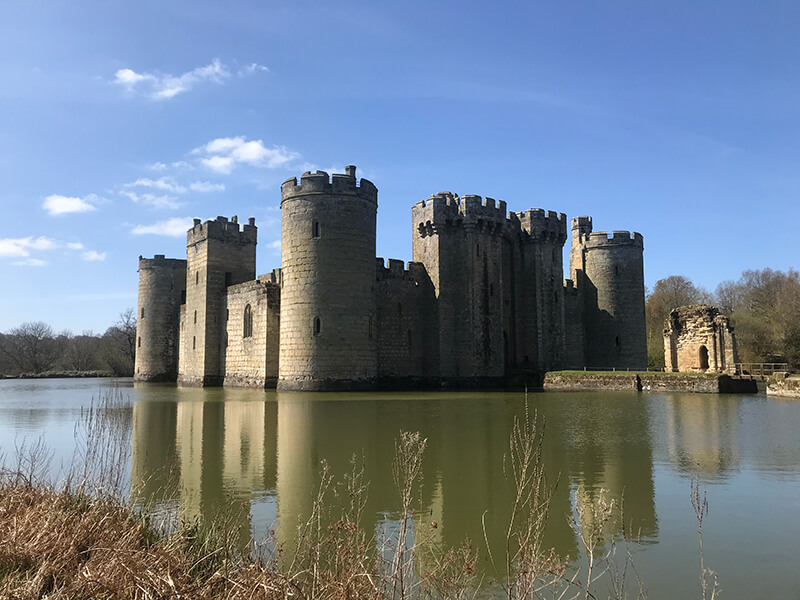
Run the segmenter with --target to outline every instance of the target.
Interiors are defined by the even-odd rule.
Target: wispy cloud
[[[81,256],[84,261],[88,261],[92,262],[97,261],[105,261],[107,254],[106,252],[99,252],[92,250],[87,251],[83,252]]]
[[[183,161],[175,161],[170,163],[159,162],[155,162],[148,165],[147,166],[148,169],[153,171],[160,172],[165,171],[169,169],[178,169],[193,170],[194,168],[189,162]]]
[[[149,193],[138,193],[133,191],[125,190],[120,192],[121,195],[138,204],[144,204],[159,209],[176,209],[183,205],[175,196],[165,195],[160,195]]]
[[[249,141],[243,136],[228,138],[218,138],[192,151],[193,154],[201,156],[200,161],[204,166],[217,173],[228,174],[239,165],[248,165],[263,168],[276,168],[284,166],[294,160],[301,158],[299,154],[282,146],[266,147],[262,140],[253,140]]]
[[[29,236],[21,238],[0,238],[0,258],[9,258],[16,259],[11,264],[18,266],[32,266],[39,267],[48,264],[47,260],[31,255],[37,253],[51,252],[55,250],[80,251],[82,259],[86,261],[100,261],[105,260],[107,253],[87,249],[81,242],[65,242],[42,236],[37,237]]]
[[[41,267],[47,265],[47,261],[41,259],[29,257],[24,259],[12,262],[12,265],[18,266],[35,267]]]
[[[132,230],[133,235],[144,235],[148,234],[165,236],[178,237],[186,235],[187,231],[192,227],[193,219],[189,217],[180,217],[158,222],[150,225],[141,225],[135,226]]]
[[[178,183],[173,177],[162,177],[156,180],[148,178],[141,178],[131,183],[125,184],[125,187],[142,187],[166,191],[175,194],[181,194],[185,192],[186,188]]]
[[[281,249],[281,240],[276,240],[267,244],[267,247],[277,253],[280,253]]]
[[[214,58],[210,64],[196,68],[179,75],[175,75],[156,72],[137,72],[129,68],[120,69],[116,73],[113,82],[122,87],[128,92],[141,94],[153,100],[168,100],[182,93],[187,92],[200,84],[208,82],[222,84],[233,75],[232,71],[218,59]],[[257,72],[269,71],[262,65],[252,63],[234,72],[240,77],[246,77]]]
[[[94,203],[99,199],[93,193],[84,198],[76,197],[72,197],[55,194],[46,197],[42,206],[45,211],[52,216],[56,216],[65,214],[90,212],[96,210]]]
[[[191,183],[189,187],[192,191],[200,193],[206,193],[224,191],[225,189],[224,184],[213,183],[206,181],[197,181],[192,183]]]

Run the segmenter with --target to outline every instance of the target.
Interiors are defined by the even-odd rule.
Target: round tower
[[[329,175],[322,171],[303,173],[299,185],[295,177],[282,183],[281,196],[282,230],[282,272],[280,344],[278,390],[334,390],[370,388],[374,384],[377,374],[375,284],[377,188],[365,178],[358,185],[355,166],[347,166],[345,174]]]
[[[179,337],[179,322],[180,306],[185,300],[187,260],[168,259],[163,255],[156,255],[153,259],[139,258],[139,274],[134,381],[175,381],[177,377]]]
[[[647,368],[647,352],[645,314],[645,290],[643,270],[643,238],[641,234],[615,230],[610,238],[605,232],[584,233],[581,237],[582,261],[585,279],[581,282],[586,301],[586,330],[587,366],[643,370]]]

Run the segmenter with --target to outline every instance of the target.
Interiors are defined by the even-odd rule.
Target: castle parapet
[[[522,229],[529,235],[531,240],[556,242],[563,245],[567,238],[567,216],[563,213],[557,213],[554,211],[546,211],[540,208],[534,208],[516,214]]]
[[[187,259],[180,259],[166,258],[165,255],[154,255],[153,259],[144,258],[139,255],[139,269],[161,268],[176,269],[186,269]]]
[[[438,228],[448,225],[461,224],[478,224],[493,223],[498,225],[506,223],[507,205],[505,201],[497,201],[493,198],[476,195],[465,195],[460,197],[450,192],[440,192],[415,204],[412,209],[412,218],[416,228],[424,234],[427,229],[430,234]]]
[[[377,270],[376,275],[378,281],[393,279],[394,280],[411,280],[419,282],[428,280],[427,271],[424,265],[419,262],[408,262],[407,265],[402,260],[394,259],[388,259],[388,266],[386,266],[384,259],[380,257],[376,259],[376,266]]]
[[[377,204],[377,188],[371,181],[362,178],[359,185],[356,176],[356,169],[353,165],[346,167],[344,174],[333,174],[332,178],[327,172],[318,170],[314,173],[307,171],[301,176],[299,185],[296,177],[289,178],[281,185],[281,202],[300,196],[306,196],[312,194],[322,194],[342,196],[352,196]]]
[[[277,268],[272,271],[268,273],[259,275],[257,279],[263,283],[280,284],[282,280],[281,277],[282,273],[280,268]]]
[[[223,216],[219,216],[215,219],[202,222],[198,219],[194,219],[194,225],[187,233],[187,245],[192,245],[207,239],[213,239],[242,244],[256,243],[257,229],[255,222],[255,218],[251,217],[245,225],[240,229],[237,216],[233,216],[230,220]]]
[[[643,248],[643,237],[639,232],[619,231],[613,231],[611,237],[605,232],[593,232],[584,238],[584,244],[587,249],[606,247],[619,247],[628,246],[632,247]]]

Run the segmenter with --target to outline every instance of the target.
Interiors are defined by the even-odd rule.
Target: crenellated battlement
[[[344,174],[333,174],[331,178],[326,171],[317,170],[314,174],[308,171],[301,176],[299,185],[296,177],[289,178],[281,185],[281,203],[294,198],[310,195],[332,195],[353,196],[377,204],[377,188],[371,181],[362,178],[359,185],[356,176],[356,167],[351,165],[346,167]]]
[[[440,192],[415,204],[412,208],[412,218],[417,225],[440,225],[460,219],[464,222],[491,221],[501,223],[506,220],[507,205],[505,201],[497,201],[493,198],[476,195],[465,195],[461,197],[450,192]]]
[[[544,241],[555,242],[563,245],[567,238],[567,216],[563,213],[557,213],[554,211],[546,211],[540,208],[535,208],[520,212],[514,214],[519,221],[522,230],[528,234],[533,241]]]
[[[583,237],[583,244],[586,249],[601,248],[630,247],[643,248],[643,237],[639,232],[619,231],[613,231],[610,237],[607,232],[593,232]]]
[[[423,281],[427,278],[427,272],[425,267],[422,263],[410,261],[406,264],[403,260],[393,259],[388,259],[388,267],[383,258],[379,257],[376,259],[377,281],[392,279],[398,280]]]
[[[237,216],[233,216],[230,220],[223,216],[219,216],[215,219],[203,222],[195,217],[193,226],[187,233],[187,247],[208,239],[213,239],[240,244],[256,244],[257,230],[254,217],[249,218],[248,222],[240,229]]]
[[[180,259],[166,258],[165,255],[154,255],[153,259],[143,258],[140,254],[139,259],[139,269],[165,268],[172,269],[185,269],[187,264],[187,259]]]

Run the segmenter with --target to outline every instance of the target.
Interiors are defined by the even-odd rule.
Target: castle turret
[[[573,219],[573,242],[571,256],[571,268],[572,278],[583,297],[586,344],[586,367],[646,369],[647,361],[644,295],[643,254],[643,238],[641,234],[615,230],[609,238],[607,232],[592,232],[592,220],[586,216]]]
[[[255,279],[255,254],[257,239],[257,230],[254,217],[240,229],[238,218],[234,216],[230,221],[223,217],[201,223],[200,219],[194,219],[194,226],[187,232],[187,249],[186,302],[181,335],[181,360],[178,380],[181,384],[206,386],[222,384],[224,369],[222,362],[221,345],[225,343],[225,290],[229,286]]]
[[[282,277],[278,390],[318,390],[367,388],[374,385],[377,374],[375,284],[377,188],[366,178],[357,183],[355,166],[347,166],[345,174],[329,175],[322,171],[303,173],[299,183],[295,177],[282,183],[281,196],[282,228]]]
[[[153,259],[139,258],[139,276],[134,381],[175,381],[177,377],[179,347],[178,349],[180,305],[185,301],[187,260],[168,259],[163,255],[155,255]]]

